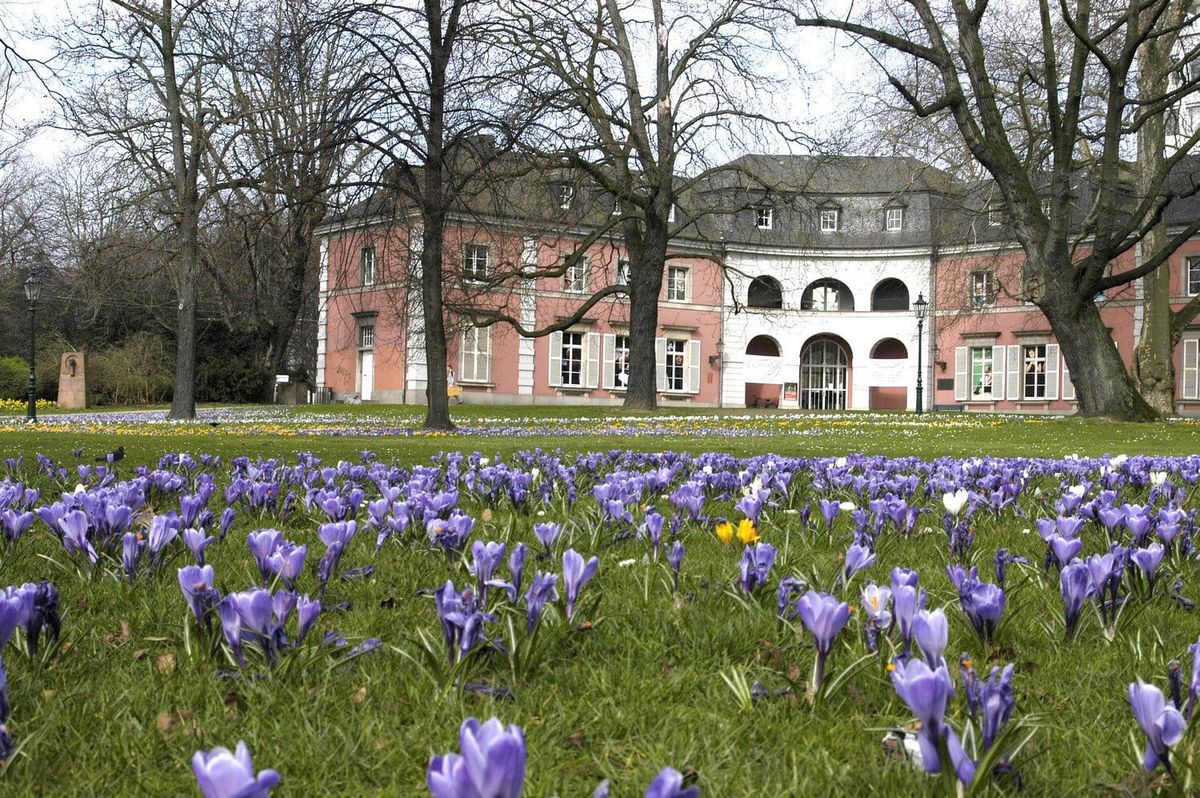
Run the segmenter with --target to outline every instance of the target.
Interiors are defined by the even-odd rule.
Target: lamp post
[[[915,390],[916,404],[916,413],[919,415],[923,413],[923,367],[922,363],[923,347],[923,324],[928,306],[928,302],[924,299],[923,294],[919,294],[918,298],[914,303],[914,310],[918,325],[917,356],[917,377]]]
[[[36,384],[35,363],[36,351],[35,334],[36,330],[35,321],[35,310],[37,301],[40,295],[41,279],[36,270],[31,270],[24,284],[25,295],[28,302],[29,324],[29,375],[27,420],[33,422],[37,420],[36,411]]]

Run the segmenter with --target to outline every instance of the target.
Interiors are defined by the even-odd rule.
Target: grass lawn
[[[828,497],[866,507],[871,479],[915,477],[905,496],[924,510],[907,536],[886,525],[875,542],[876,563],[852,578],[839,597],[857,607],[866,581],[886,584],[895,565],[918,570],[930,607],[944,607],[951,623],[947,658],[956,681],[959,652],[969,653],[981,675],[1012,662],[1016,708],[1005,746],[1034,733],[1012,762],[1031,795],[1140,794],[1167,784],[1139,769],[1143,738],[1131,714],[1125,688],[1138,677],[1165,689],[1168,662],[1182,659],[1186,692],[1200,619],[1167,595],[1178,578],[1182,595],[1200,601],[1200,570],[1191,556],[1168,555],[1153,597],[1126,578],[1129,595],[1115,630],[1107,632],[1089,600],[1075,642],[1065,644],[1058,576],[1041,568],[1045,547],[1034,526],[1071,485],[1087,481],[1085,500],[1099,500],[1108,454],[1156,455],[1162,460],[1126,462],[1112,505],[1168,502],[1141,478],[1163,469],[1194,516],[1197,463],[1182,458],[1200,452],[1200,423],[1146,425],[966,415],[841,414],[837,416],[669,411],[651,417],[575,408],[453,408],[462,433],[423,436],[417,408],[359,407],[206,409],[195,424],[165,425],[137,412],[45,415],[38,429],[0,418],[0,458],[25,457],[10,477],[41,490],[40,507],[83,482],[99,497],[94,458],[122,445],[117,479],[130,480],[168,453],[217,454],[221,466],[195,470],[216,477],[209,534],[217,535],[233,458],[280,458],[294,467],[298,451],[357,465],[364,450],[399,469],[391,483],[402,487],[440,452],[482,452],[492,463],[462,462],[454,469],[459,508],[476,521],[470,540],[530,546],[522,593],[535,570],[562,572],[561,552],[569,546],[600,563],[569,623],[561,606],[546,611],[532,646],[525,632],[525,605],[511,606],[494,587],[486,645],[451,670],[431,592],[450,579],[459,590],[473,581],[466,556],[448,557],[416,526],[376,550],[365,504],[380,497],[375,482],[344,467],[330,482],[331,496],[360,485],[366,496],[339,571],[375,566],[366,579],[331,578],[315,633],[270,670],[250,644],[246,669],[239,671],[219,637],[200,630],[180,590],[176,570],[194,559],[177,539],[155,567],[145,557],[132,585],[122,576],[120,543],[90,570],[37,520],[0,561],[0,587],[49,578],[61,591],[61,643],[31,659],[19,634],[4,652],[16,753],[4,764],[0,781],[11,794],[86,795],[197,794],[189,762],[194,751],[246,740],[258,768],[275,768],[283,777],[274,795],[421,795],[430,756],[458,749],[458,726],[466,716],[497,717],[523,728],[528,750],[526,796],[589,796],[600,780],[611,779],[613,796],[638,796],[663,765],[676,767],[710,796],[925,794],[941,789],[941,782],[884,754],[884,733],[914,721],[884,668],[897,634],[882,640],[883,656],[867,657],[863,613],[855,611],[830,653],[830,678],[854,668],[831,694],[811,702],[805,691],[815,660],[812,640],[799,621],[778,619],[775,588],[789,574],[824,592],[832,589],[856,525],[847,510],[827,530],[815,503]],[[677,536],[687,547],[676,592],[666,560],[633,532],[651,504],[669,519],[679,511],[668,497],[686,479],[707,481],[704,516],[738,519],[743,485],[781,470],[792,475],[787,488],[774,488],[756,531],[779,551],[766,586],[747,596],[737,587],[741,546],[720,543],[710,521],[684,521]],[[945,570],[951,556],[943,523],[942,489],[953,484],[985,494],[1005,479],[1022,481],[1014,502],[996,514],[982,507],[970,519],[973,542],[964,561],[991,583],[995,552],[1002,547],[1030,561],[1007,569],[1006,608],[993,645],[978,641]],[[261,582],[245,536],[272,527],[309,549],[298,591],[317,596],[318,525],[329,520],[318,508],[304,509],[304,487],[283,485],[296,494],[293,513],[239,509],[227,537],[206,550],[223,596]],[[592,488],[614,472],[624,491],[661,465],[673,467],[671,486],[628,499],[634,524],[604,522]],[[856,452],[895,458],[1104,458],[1089,462],[923,465],[916,460],[833,461]],[[539,469],[526,505],[487,494],[498,462],[521,474]],[[613,450],[723,455],[654,462],[578,455]],[[182,491],[150,489],[138,518],[177,511]],[[565,526],[552,558],[540,559],[532,524],[550,520]],[[1200,745],[1190,730],[1172,756],[1181,781],[1190,776]],[[1081,557],[1109,550],[1101,524],[1087,522]],[[968,721],[961,682],[946,717],[961,736]],[[35,452],[70,470],[57,481],[36,470]],[[378,650],[347,660],[347,649],[370,637],[383,641]],[[756,682],[784,694],[751,702],[742,688]],[[980,776],[976,789],[1009,793],[1013,781]],[[522,460],[515,453],[538,448],[559,459]],[[336,631],[348,646],[321,646],[322,635]],[[463,684],[503,689],[500,698]],[[822,460],[763,460],[766,454]]]

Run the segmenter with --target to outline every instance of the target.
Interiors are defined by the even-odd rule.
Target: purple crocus
[[[82,552],[93,566],[97,562],[98,556],[87,535],[89,527],[87,515],[79,510],[71,510],[63,515],[58,521],[62,542],[68,553]]]
[[[486,604],[487,598],[487,587],[496,568],[503,559],[506,552],[506,544],[493,541],[485,542],[476,540],[471,545],[472,561],[470,569],[477,581],[481,604]]]
[[[995,631],[1006,605],[1006,598],[1004,590],[991,583],[982,582],[975,585],[968,594],[961,597],[962,607],[980,639],[984,643],[990,645],[994,638]]]
[[[1049,538],[1048,545],[1055,565],[1060,569],[1076,557],[1082,548],[1083,542],[1079,539],[1068,539],[1056,534]]]
[[[562,558],[564,586],[566,592],[567,612],[568,621],[573,618],[575,603],[581,590],[596,573],[598,566],[598,558],[594,556],[585,562],[584,557],[573,549],[567,549],[564,553]]]
[[[287,590],[294,590],[296,581],[302,573],[307,550],[306,545],[297,545],[291,541],[283,540],[274,552],[267,559],[267,569],[277,575]]]
[[[132,584],[141,558],[145,548],[145,544],[138,534],[126,531],[122,537],[122,566],[128,580]]]
[[[519,798],[523,790],[526,762],[526,750],[522,730],[515,725],[504,726],[496,717],[482,724],[474,717],[464,721],[460,729],[460,754],[450,753],[434,756],[431,760],[427,772],[427,784],[433,798]]]
[[[948,643],[949,628],[947,619],[943,610],[939,608],[931,611],[923,610],[918,611],[913,621],[913,636],[927,663],[934,668],[945,664],[944,654]]]
[[[544,573],[538,570],[532,578],[530,586],[524,597],[527,613],[527,632],[532,633],[547,603],[557,600],[558,596],[556,587],[558,575],[554,573]]]
[[[550,553],[551,549],[555,542],[561,534],[563,528],[559,523],[535,523],[533,526],[534,534],[537,539],[544,547],[546,554]]]
[[[824,678],[825,663],[834,640],[849,619],[850,609],[848,604],[839,601],[831,595],[810,590],[797,601],[797,609],[801,620],[812,636],[817,650],[817,665],[814,675],[814,690],[819,690]]]
[[[1144,548],[1136,549],[1131,553],[1130,558],[1139,568],[1146,578],[1149,586],[1150,593],[1152,594],[1157,577],[1157,571],[1163,559],[1165,548],[1156,542]]]
[[[1084,563],[1077,560],[1064,566],[1060,573],[1060,591],[1064,606],[1064,617],[1067,643],[1072,641],[1075,635],[1078,621],[1084,602],[1091,592],[1091,580],[1088,568]]]
[[[906,653],[911,647],[912,637],[912,624],[918,610],[923,609],[926,601],[926,593],[924,589],[920,589],[908,584],[902,584],[897,587],[893,584],[893,595],[894,621],[898,629],[905,646]]]
[[[668,552],[667,557],[672,570],[673,590],[678,593],[680,571],[685,552],[684,544],[679,540],[675,540],[671,548]]]
[[[269,560],[279,547],[283,539],[283,533],[274,529],[263,529],[252,532],[247,535],[247,544],[257,564],[262,581],[265,583],[269,580],[271,572],[269,565]]]
[[[205,798],[266,798],[272,789],[279,784],[281,777],[275,770],[268,769],[255,774],[249,751],[245,743],[239,741],[234,753],[223,747],[217,747],[207,752],[197,750],[192,759],[193,770],[200,789]]]
[[[178,570],[178,579],[183,594],[198,622],[210,627],[209,613],[212,609],[220,601],[220,597],[213,588],[215,573],[211,565],[200,566],[196,565],[188,565]]]
[[[983,750],[988,751],[997,738],[1004,725],[1008,722],[1015,707],[1015,700],[1012,688],[1012,679],[1013,665],[1009,664],[1002,669],[994,667],[988,681],[977,682],[979,691],[977,703],[982,713]]]
[[[296,609],[298,624],[296,646],[300,645],[320,616],[322,609],[321,600],[311,600],[307,594],[297,598]]]
[[[1129,684],[1128,696],[1136,721],[1147,736],[1147,744],[1143,758],[1143,767],[1148,772],[1154,770],[1160,763],[1170,774],[1169,748],[1181,739],[1186,728],[1186,722],[1180,712],[1173,706],[1167,703],[1161,691],[1156,687],[1140,681]]]
[[[827,529],[831,529],[836,518],[840,510],[840,501],[829,499],[818,499],[819,511],[826,523]]]
[[[739,582],[742,592],[749,594],[759,587],[765,585],[769,578],[770,572],[777,555],[776,548],[770,544],[764,543],[756,543],[745,547],[739,566]]]
[[[684,777],[680,772],[670,767],[664,767],[656,776],[649,786],[644,794],[644,798],[699,798],[700,792],[698,786],[684,787]]]
[[[867,546],[856,544],[852,544],[848,549],[845,555],[845,561],[843,575],[844,579],[847,583],[856,573],[874,564],[876,560],[875,553]]]
[[[203,529],[191,528],[187,528],[182,533],[182,538],[185,544],[196,560],[198,565],[203,565],[205,561],[205,551],[216,539],[211,536],[207,536]]]
[[[943,744],[959,780],[966,784],[973,782],[975,765],[966,754],[953,730],[944,724],[944,717],[948,698],[954,691],[947,669],[942,665],[933,670],[921,659],[909,659],[892,663],[892,682],[897,693],[922,724],[917,737],[921,748],[923,766],[928,773],[940,773],[944,764],[940,754]]]

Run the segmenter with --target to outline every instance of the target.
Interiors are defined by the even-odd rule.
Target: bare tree
[[[225,182],[234,187],[216,197],[226,245],[216,256],[206,259],[232,325],[250,327],[258,341],[265,374],[274,374],[287,370],[289,346],[305,300],[315,291],[318,245],[315,229],[325,217],[331,201],[357,166],[357,131],[372,96],[366,90],[366,60],[356,37],[331,22],[337,8],[311,0],[283,3],[264,1],[248,5],[226,20],[226,35],[220,38],[227,50],[220,58],[239,123],[231,146],[217,167],[225,171]],[[263,385],[264,398],[270,398],[270,383]]]
[[[813,1],[799,3],[795,20],[798,26],[840,30],[860,39],[876,53],[878,64],[912,113],[922,117],[949,115],[969,152],[994,181],[1012,231],[1023,252],[1025,282],[1041,288],[1031,299],[1049,320],[1070,369],[1082,415],[1137,420],[1157,417],[1127,373],[1097,309],[1096,294],[1127,284],[1160,268],[1178,245],[1200,230],[1200,219],[1148,250],[1147,236],[1175,197],[1196,191],[1189,180],[1182,187],[1170,177],[1196,143],[1196,136],[1155,165],[1144,167],[1136,185],[1130,181],[1122,147],[1139,129],[1196,90],[1195,80],[1152,95],[1138,94],[1136,64],[1145,44],[1171,32],[1179,24],[1169,13],[1175,0],[1038,1],[1035,13],[1016,18],[1008,5],[956,0],[944,5],[921,0],[835,18]],[[1123,271],[1112,271],[1110,264],[1142,243],[1140,263]]]
[[[45,67],[65,78],[50,84],[68,129],[89,138],[99,149],[115,155],[135,167],[147,193],[131,199],[152,203],[169,220],[172,234],[166,260],[174,276],[177,303],[174,328],[176,338],[175,383],[169,418],[186,420],[195,416],[196,319],[201,262],[200,236],[204,209],[222,186],[214,177],[213,166],[220,160],[221,136],[231,117],[217,105],[220,65],[214,52],[215,19],[233,13],[234,6],[215,0],[97,0],[86,17],[73,19],[51,37],[58,53]]]
[[[738,150],[743,135],[785,144],[796,138],[768,115],[757,110],[755,100],[777,84],[761,66],[767,58],[778,59],[785,50],[778,46],[776,13],[748,0],[696,3],[683,0],[653,0],[649,2],[519,0],[510,45],[534,60],[529,79],[530,94],[545,98],[547,109],[540,126],[523,140],[578,173],[608,196],[614,211],[600,226],[619,231],[630,265],[629,376],[624,406],[641,410],[657,407],[654,341],[658,325],[658,305],[671,239],[697,221],[678,205],[680,197],[714,176],[713,160]]]

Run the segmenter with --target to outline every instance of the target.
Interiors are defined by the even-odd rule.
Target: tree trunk
[[[1173,352],[1175,343],[1171,327],[1170,288],[1170,271],[1165,265],[1142,278],[1143,295],[1142,299],[1143,311],[1139,343],[1134,352],[1133,368],[1140,393],[1155,411],[1163,415],[1173,415],[1175,379]],[[1146,240],[1164,235],[1157,225]]]
[[[176,335],[176,356],[174,389],[168,418],[174,420],[190,420],[195,418],[195,367],[197,292],[197,277],[199,269],[199,258],[197,236],[197,222],[192,221],[192,214],[185,213],[181,233],[183,241],[180,254]]]
[[[443,430],[454,429],[450,418],[447,391],[447,348],[442,299],[443,237],[446,217],[440,213],[426,214],[423,234],[422,271],[421,281],[427,376],[427,409],[424,428]]]
[[[645,224],[645,237],[641,240],[638,252],[630,252],[632,262],[630,272],[629,378],[623,407],[630,410],[651,411],[657,408],[657,369],[655,344],[658,328],[659,297],[661,292],[666,257],[668,238],[665,226],[647,218]],[[626,235],[627,243],[632,236]]]
[[[1071,373],[1081,415],[1087,417],[1107,417],[1124,421],[1149,421],[1157,419],[1157,414],[1138,392],[1124,365],[1094,302],[1083,300],[1059,291],[1046,291],[1047,298],[1040,306],[1049,321]]]

